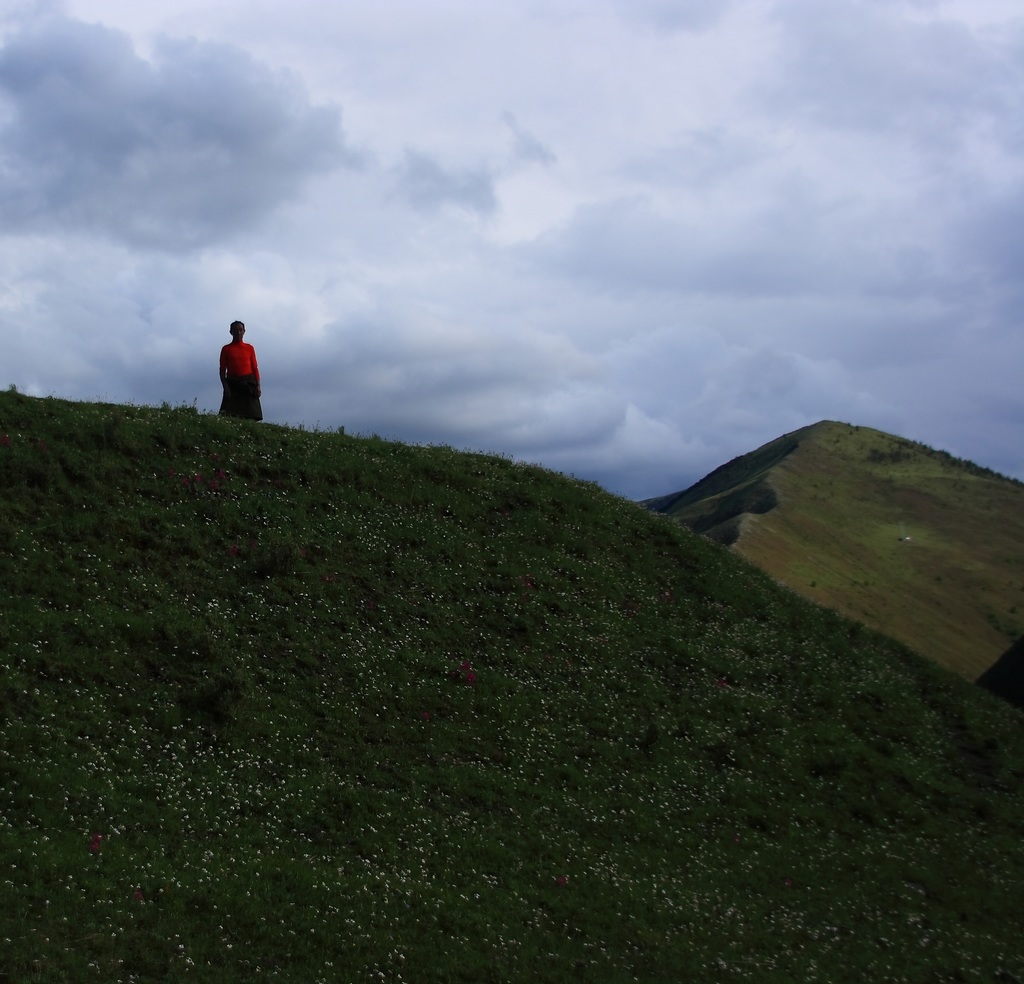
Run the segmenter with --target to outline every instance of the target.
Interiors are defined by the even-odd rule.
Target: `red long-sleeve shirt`
[[[220,358],[220,364],[221,376],[245,376],[252,375],[259,381],[260,376],[254,347],[248,343],[234,341],[222,347]]]

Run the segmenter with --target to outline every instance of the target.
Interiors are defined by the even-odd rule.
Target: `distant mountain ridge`
[[[976,679],[998,660],[1010,643],[1024,633],[1024,485],[971,462],[882,431],[831,421],[822,421],[780,437],[717,468],[687,490],[644,501],[645,506],[729,547],[802,595],[888,634],[969,679]]]

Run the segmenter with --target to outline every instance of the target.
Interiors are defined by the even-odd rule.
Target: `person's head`
[[[237,320],[232,322],[229,329],[230,333],[235,340],[240,340],[245,332],[245,327],[243,322]]]

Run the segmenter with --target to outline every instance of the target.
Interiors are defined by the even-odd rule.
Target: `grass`
[[[927,447],[871,429],[825,421],[784,437],[719,469],[684,495],[654,502],[699,532],[725,536],[735,551],[805,596],[894,637],[972,681],[996,661],[1024,630],[1024,485]]]
[[[34,399],[0,393],[0,858],[0,981],[627,981],[991,981],[996,973],[1024,974],[1019,917],[1024,894],[1024,767],[1019,714],[884,637],[800,598],[726,551],[594,486],[502,458],[211,417],[187,408],[143,408]]]

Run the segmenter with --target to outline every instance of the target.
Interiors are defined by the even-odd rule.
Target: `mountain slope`
[[[889,634],[969,679],[975,679],[1002,654],[1010,640],[1024,632],[1024,485],[927,447],[868,428],[825,421],[784,436],[723,466],[683,493],[648,501],[646,505],[722,542],[804,596]]]
[[[207,417],[186,408],[136,408],[35,399],[0,393],[0,886],[0,981],[339,981],[990,980],[1000,973],[1024,974],[1018,920],[1024,898],[1024,761],[1018,713],[890,640],[805,601],[714,544],[595,487],[500,458]]]

